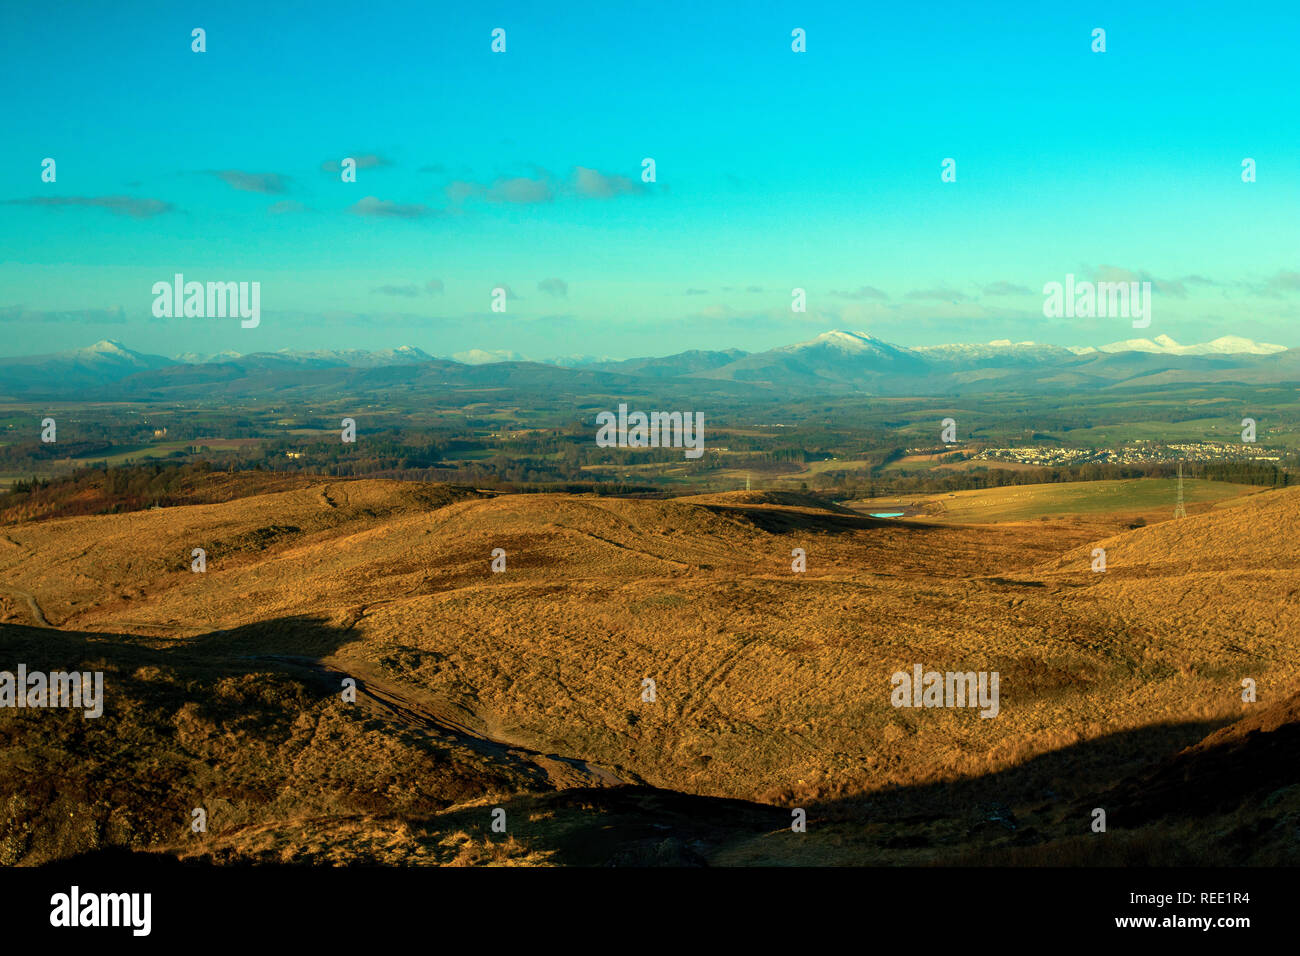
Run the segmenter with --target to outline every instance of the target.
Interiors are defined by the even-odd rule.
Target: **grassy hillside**
[[[0,648],[4,659],[51,670],[74,664],[107,671],[108,703],[98,722],[55,711],[0,711],[7,816],[0,832],[10,862],[32,862],[111,843],[226,859],[373,860],[392,862],[978,862],[1006,847],[1051,846],[1088,826],[1077,806],[1245,713],[1239,681],[1254,678],[1262,705],[1280,700],[1299,680],[1296,536],[1300,489],[1267,492],[1175,522],[1128,529],[1129,516],[1099,501],[1153,502],[1165,489],[1011,488],[999,499],[904,521],[873,519],[805,496],[741,493],[662,501],[555,495],[495,495],[411,482],[332,481],[213,503],[12,524],[0,538]],[[893,708],[890,675],[919,663],[926,669],[999,672],[1000,714],[985,720],[974,710]],[[184,830],[189,807],[212,804],[210,834],[196,842]],[[499,804],[513,821],[505,836],[484,829]],[[816,821],[807,835],[787,830],[792,807]],[[1048,522],[1023,520],[1051,500],[1063,504]],[[355,705],[338,698],[346,676],[363,689]],[[1230,486],[1200,490],[1203,504],[1241,491]],[[190,570],[192,548],[208,552],[206,574]],[[1107,548],[1107,572],[1090,568],[1096,546]],[[1008,828],[997,806],[1034,824]],[[793,549],[806,552],[807,572],[791,571]],[[618,820],[628,840],[599,836]],[[491,570],[495,550],[505,551],[506,571]]]

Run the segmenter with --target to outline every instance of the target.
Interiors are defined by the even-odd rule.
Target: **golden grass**
[[[508,840],[458,825],[457,808],[599,784],[603,774],[681,794],[811,808],[828,822],[803,836],[741,834],[710,849],[718,862],[992,861],[969,825],[928,823],[873,834],[866,806],[903,788],[1003,786],[1026,793],[1082,773],[1085,790],[1186,744],[1186,727],[1219,724],[1241,713],[1240,678],[1253,677],[1267,702],[1300,678],[1297,541],[1300,490],[1261,493],[1234,507],[1135,530],[1104,514],[1020,524],[873,521],[799,497],[739,493],[663,502],[554,495],[479,497],[407,482],[339,481],[216,504],[15,525],[0,540],[0,621],[33,624],[31,598],[50,623],[68,632],[112,634],[103,651],[128,700],[103,726],[158,752],[134,755],[117,779],[134,822],[125,830],[99,815],[93,839],[64,828],[56,839],[19,831],[50,816],[52,803],[11,807],[0,855],[25,862],[102,844],[190,846],[143,821],[151,780],[221,796],[220,840],[209,840],[212,858],[506,865],[562,862],[554,849],[591,821],[573,808],[538,808],[531,838],[512,829]],[[1001,714],[991,721],[970,710],[892,708],[889,675],[917,663],[926,669],[1000,672]],[[379,708],[343,711],[306,674],[237,662],[258,655],[302,655],[397,690],[419,704],[413,719]],[[620,859],[679,863],[703,852],[649,832]],[[478,751],[436,722],[445,718],[521,753]],[[23,629],[20,644],[36,668],[42,654],[31,636],[59,632]],[[66,736],[41,740],[49,760],[65,761]],[[1065,840],[1053,853],[1083,862],[1091,850]],[[189,571],[191,548],[208,549],[207,574]],[[1095,546],[1107,548],[1108,571],[1090,571]],[[807,573],[791,572],[792,548],[807,551]],[[507,572],[490,571],[494,548],[506,550]],[[656,702],[641,700],[643,678],[656,681]],[[1038,826],[1059,835],[1063,824],[1047,813]],[[191,797],[174,795],[168,812],[181,815]],[[27,723],[8,732],[15,744],[36,730]],[[559,758],[581,758],[597,769],[576,769]]]

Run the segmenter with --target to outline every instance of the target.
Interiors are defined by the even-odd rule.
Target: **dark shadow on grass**
[[[1251,839],[1282,840],[1273,828],[1287,825],[1262,811],[1300,779],[1300,706],[1294,696],[1231,727],[1228,720],[1157,724],[1063,747],[1004,770],[960,780],[920,784],[856,796],[795,799],[792,792],[765,805],[637,785],[554,788],[544,775],[502,777],[527,783],[523,790],[500,797],[517,823],[510,832],[537,841],[555,863],[578,865],[694,865],[707,863],[718,849],[755,837],[777,836],[776,853],[790,837],[791,809],[806,808],[809,830],[834,829],[878,862],[907,863],[978,859],[980,852],[1037,846],[1089,834],[1092,808],[1106,808],[1109,832],[1132,830],[1151,823],[1245,813],[1227,850],[1245,860]],[[329,655],[357,639],[350,629],[309,617],[293,617],[214,632],[177,642],[145,637],[0,625],[0,670],[23,662],[32,670],[88,670],[104,661],[106,702],[104,721],[84,721],[79,714],[29,711],[0,721],[0,742],[22,747],[25,733],[50,733],[33,739],[47,749],[29,759],[12,752],[3,755],[10,770],[19,765],[29,777],[20,788],[37,806],[65,801],[106,802],[109,811],[137,802],[140,813],[184,817],[189,796],[168,792],[166,781],[123,780],[99,794],[95,772],[85,768],[77,781],[42,772],[51,753],[68,766],[80,766],[76,753],[91,734],[114,727],[114,695],[150,712],[161,727],[183,708],[225,708],[250,733],[258,733],[259,721],[280,728],[307,705],[337,695],[337,684],[303,668],[302,660]],[[425,728],[400,714],[364,713],[366,731],[412,740],[427,732],[443,749],[469,746],[442,727]],[[486,831],[489,811],[480,805],[435,816],[405,814],[408,822]],[[198,761],[182,745],[159,756],[178,763],[174,773],[227,773],[229,767],[187,767],[185,760]],[[488,751],[479,757],[525,759],[531,752],[519,747]],[[232,680],[257,697],[230,698],[216,689]],[[383,816],[387,805],[381,793],[361,810]],[[148,668],[164,668],[174,677],[166,682],[150,678]],[[392,766],[392,786],[406,786],[401,765]],[[1225,729],[1193,751],[1179,754],[1219,728]],[[552,826],[528,823],[531,814],[558,821]],[[834,844],[823,846],[827,862],[837,862]],[[362,771],[344,768],[338,786]],[[1212,864],[1234,861],[1215,857],[1199,861]]]
[[[880,519],[854,514],[778,508],[748,507],[737,505],[701,504],[700,507],[717,514],[742,521],[770,534],[816,533],[839,534],[867,530],[891,530],[920,534],[943,529],[943,525],[920,522],[900,522],[890,519]]]

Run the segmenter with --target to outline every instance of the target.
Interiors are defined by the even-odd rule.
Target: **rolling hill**
[[[7,862],[31,862],[112,845],[220,860],[447,862],[981,862],[1007,852],[1064,853],[1088,826],[1076,809],[1245,713],[1239,681],[1254,678],[1262,706],[1287,696],[1300,678],[1294,540],[1300,489],[1266,492],[1193,517],[1132,530],[1103,515],[982,523],[875,519],[794,496],[726,495],[659,501],[556,495],[497,495],[412,482],[328,481],[210,503],[12,524],[0,536],[0,650],[31,668],[105,669],[108,703],[92,734],[79,714],[0,712],[0,805],[8,808],[0,845]],[[925,669],[999,672],[1002,698],[996,720],[969,709],[900,709],[890,705],[891,673]],[[1095,863],[1137,846],[1118,836],[1089,844]],[[189,808],[208,808],[208,834],[188,833]],[[504,836],[487,829],[496,805],[514,821]],[[807,809],[809,833],[790,833],[789,812]],[[356,704],[339,698],[346,676],[359,683]],[[1095,546],[1108,549],[1106,573],[1090,569]],[[1160,836],[1151,859],[1188,842]],[[193,548],[207,551],[207,572],[191,571]],[[791,571],[793,549],[806,552],[807,572]],[[627,839],[600,836],[617,820]],[[504,552],[505,572],[491,570],[496,549]]]

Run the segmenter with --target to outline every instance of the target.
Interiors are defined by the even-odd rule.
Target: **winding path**
[[[41,627],[52,628],[53,626],[46,618],[34,595],[11,585],[0,583],[0,591],[25,601],[29,608],[34,624]]]
[[[557,789],[638,785],[643,782],[638,779],[626,780],[607,769],[579,758],[543,753],[512,741],[491,736],[469,724],[475,717],[451,704],[444,703],[418,692],[387,681],[363,662],[341,662],[289,655],[259,655],[255,658],[309,671],[337,689],[345,677],[355,679],[359,702],[366,700],[387,717],[412,728],[453,736],[462,744],[478,752],[501,760],[530,763],[542,770],[548,779]]]

